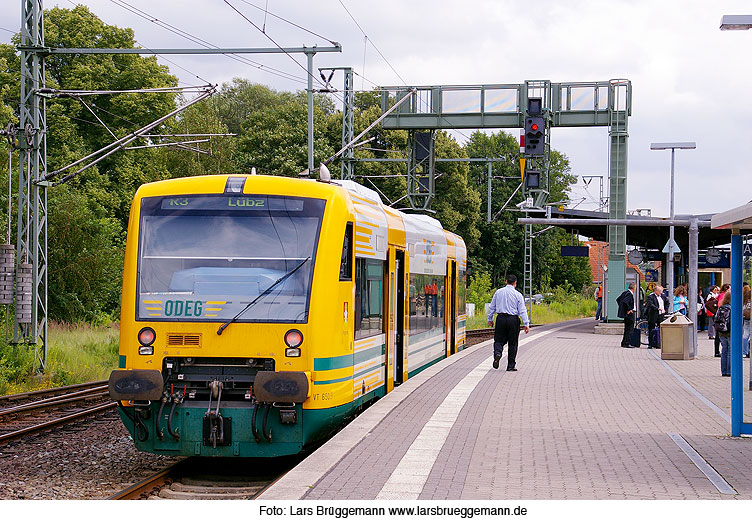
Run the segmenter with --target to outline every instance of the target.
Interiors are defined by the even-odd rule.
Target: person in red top
[[[595,291],[594,296],[597,302],[597,308],[595,316],[595,319],[598,320],[602,319],[601,313],[602,311],[602,301],[603,289],[601,285],[597,286]]]

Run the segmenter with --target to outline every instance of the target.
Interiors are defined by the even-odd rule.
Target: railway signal
[[[525,140],[524,144],[526,156],[539,155],[544,155],[545,135],[545,121],[544,117],[536,116],[528,116],[525,120]]]

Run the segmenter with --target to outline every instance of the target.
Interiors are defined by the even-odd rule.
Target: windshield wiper
[[[307,262],[310,260],[310,255],[292,270],[287,273],[276,281],[262,292],[251,302],[230,320],[224,323],[217,331],[217,335],[221,335],[226,328],[232,323],[235,322],[238,318],[255,304],[275,287],[284,281],[299,269]]]

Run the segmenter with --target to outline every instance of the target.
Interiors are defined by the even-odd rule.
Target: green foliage
[[[49,237],[56,240],[49,243],[49,258],[52,262],[49,280],[49,306],[51,314],[57,319],[78,320],[92,322],[117,312],[119,306],[120,282],[123,264],[123,229],[116,219],[108,215],[108,211],[92,197],[71,187],[62,185],[49,192]]]
[[[3,341],[0,344],[0,395],[6,394],[12,390],[13,385],[25,382],[32,373],[34,364],[34,352],[27,347],[19,345],[10,345]]]
[[[469,253],[473,268],[490,273],[493,284],[502,285],[506,274],[513,273],[522,279],[524,271],[524,229],[516,223],[520,215],[513,206],[523,200],[523,194],[517,190],[520,183],[520,170],[518,161],[519,145],[516,138],[504,131],[487,134],[478,131],[472,134],[465,148],[467,157],[489,157],[515,159],[508,162],[492,162],[493,184],[491,207],[493,222],[479,221],[480,245]],[[586,260],[578,258],[562,258],[559,251],[562,244],[570,244],[562,230],[554,229],[537,235],[533,242],[533,291],[543,291],[560,284],[566,279],[579,288],[589,280],[589,267]],[[577,179],[572,175],[567,156],[552,149],[550,159],[549,200],[553,202],[565,200],[567,190]],[[472,163],[469,169],[469,181],[479,194],[487,195],[488,164]],[[544,228],[536,226],[533,230],[534,235]],[[500,211],[506,203],[505,211]]]
[[[33,349],[22,345],[9,345],[3,341],[0,345],[0,395],[47,388],[69,384],[107,379],[112,369],[117,368],[118,352],[118,329],[114,326],[95,327],[90,325],[64,325],[53,323],[49,327],[49,340],[47,366],[44,374],[36,374]]]
[[[279,94],[276,102],[252,112],[242,123],[242,134],[239,138],[238,151],[238,164],[242,171],[248,173],[255,167],[258,173],[292,176],[296,176],[308,167],[307,101],[305,91],[294,94],[286,93]],[[331,142],[327,129],[328,120],[333,113],[333,105],[329,99],[321,95],[316,95],[314,102],[314,146],[317,161],[323,161],[335,152],[336,144]]]
[[[534,241],[534,250],[537,249],[534,254],[538,263],[534,270],[534,277],[540,286],[540,290],[544,291],[552,287],[562,286],[579,291],[592,283],[591,269],[587,257],[561,257],[561,246],[575,245],[580,246],[581,242],[572,240],[572,236],[559,228],[554,228],[537,237]]]
[[[495,291],[492,285],[490,275],[486,272],[480,271],[472,274],[469,279],[469,284],[467,290],[467,302],[476,305],[476,311],[482,311],[485,304],[490,303],[494,292]]]
[[[122,253],[130,205],[135,190],[143,183],[170,177],[164,155],[153,150],[119,151],[64,185],[48,190],[49,262],[49,318],[71,322],[103,320],[117,315],[122,267]],[[85,101],[108,126],[106,130],[80,101],[69,98],[52,98],[47,103],[47,165],[50,172],[83,157],[114,140],[111,132],[120,138],[176,108],[174,94],[151,93],[146,95],[126,94],[86,97]],[[50,88],[115,90],[175,86],[178,80],[153,57],[144,58],[136,55],[51,55],[46,58],[46,84]],[[92,47],[129,48],[135,46],[132,30],[106,25],[85,7],[79,5],[72,9],[53,8],[45,13],[45,44],[51,47]],[[17,54],[8,46],[0,46],[0,117],[4,117],[8,107],[16,107],[19,88],[20,63]]]
[[[585,318],[594,316],[597,304],[594,298],[574,293],[570,285],[554,288],[553,297],[548,297],[544,303],[537,305],[533,305],[532,314],[533,322],[537,324],[548,324],[560,322],[573,319]]]

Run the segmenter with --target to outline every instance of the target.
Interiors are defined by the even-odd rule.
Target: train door
[[[449,331],[447,335],[448,340],[447,345],[449,349],[449,355],[454,354],[457,350],[457,261],[450,261],[449,263],[451,267],[449,274],[449,295],[448,299],[449,305]]]
[[[394,315],[394,327],[393,338],[394,358],[392,362],[393,369],[394,387],[402,383],[404,369],[403,365],[404,359],[404,332],[405,326],[404,322],[405,288],[404,251],[400,250],[395,250],[395,269],[394,273],[395,279],[394,286],[392,288],[392,303]]]

